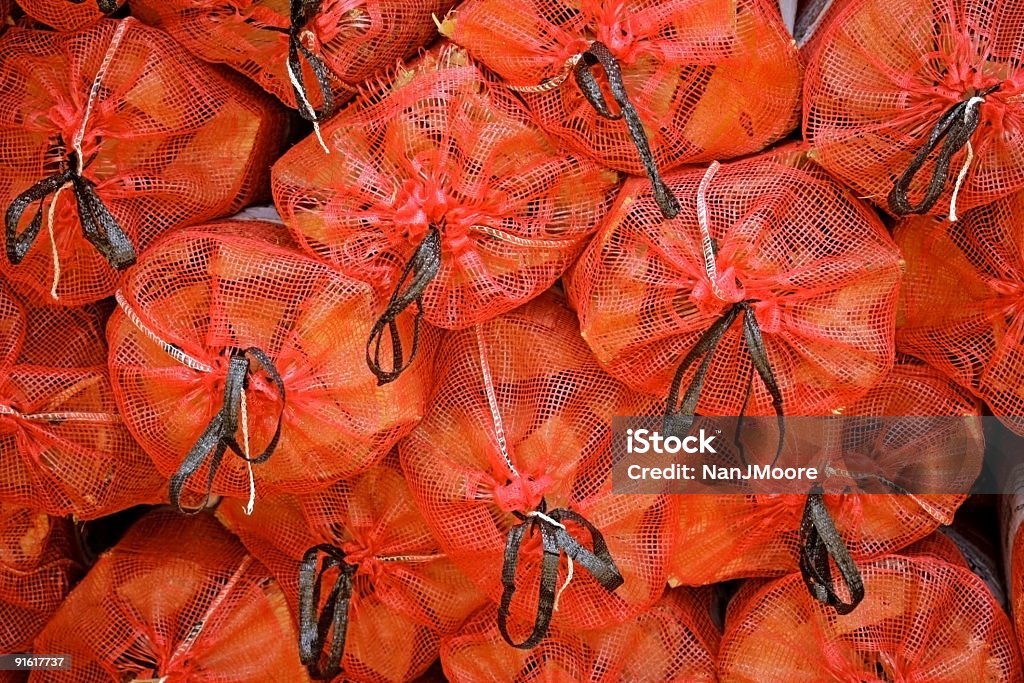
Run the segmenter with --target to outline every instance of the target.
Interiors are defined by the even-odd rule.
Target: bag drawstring
[[[837,530],[824,502],[821,486],[817,485],[807,497],[799,532],[799,565],[802,577],[811,594],[817,601],[834,608],[839,615],[851,613],[864,598],[864,586],[862,577],[845,544]],[[830,558],[839,570],[841,579],[848,589],[850,600],[845,601],[838,595],[832,573]]]

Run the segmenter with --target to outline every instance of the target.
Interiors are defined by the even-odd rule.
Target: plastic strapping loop
[[[838,614],[849,614],[864,599],[864,587],[863,580],[857,567],[837,530],[824,502],[821,486],[817,484],[807,497],[799,532],[799,563],[801,574],[812,596],[821,603],[833,607]],[[843,601],[837,593],[829,558],[834,561],[850,594],[849,602]]]
[[[330,544],[321,544],[309,548],[304,554],[299,569],[299,648],[300,660],[313,679],[333,679],[341,673],[341,661],[343,657],[348,625],[348,615],[352,597],[354,583],[353,578],[358,569],[357,565],[349,564],[342,550]],[[322,611],[318,614],[324,574],[331,569],[338,569],[338,575],[327,597]],[[326,663],[322,668],[320,664],[321,654],[328,641],[330,635],[330,646]]]
[[[320,122],[334,113],[336,106],[331,86],[329,73],[325,62],[303,44],[301,37],[303,29],[321,10],[321,0],[290,0],[290,18],[288,55],[286,65],[287,74],[299,105],[298,110],[301,116],[313,124],[315,134],[325,153],[329,154],[330,150],[323,139],[320,128]],[[324,105],[320,111],[316,111],[309,100],[299,57],[300,53],[305,58],[313,73]]]
[[[116,0],[95,0],[98,8],[100,12],[106,15],[112,14],[114,12],[119,8]],[[88,0],[67,0],[74,4],[83,4]]]

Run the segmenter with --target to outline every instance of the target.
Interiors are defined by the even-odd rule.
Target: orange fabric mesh
[[[984,450],[979,405],[934,369],[902,355],[891,373],[860,401],[843,411],[847,416],[979,416],[976,422],[956,423],[957,429],[931,430],[924,434],[874,429],[866,438],[861,427],[849,421],[843,436],[842,459],[858,461],[860,471],[869,471],[864,460],[870,458],[878,462],[880,471],[892,473],[909,469],[929,471],[951,483],[957,476],[966,490],[980,472]],[[676,548],[669,566],[670,582],[691,585],[703,585],[729,579],[771,575],[798,569],[796,550],[805,497],[798,495],[699,495],[679,496],[680,515],[676,535]],[[967,495],[939,494],[902,495],[877,493],[824,496],[835,525],[855,560],[898,550],[930,534],[941,525],[949,524]],[[870,490],[885,491],[884,487],[872,485]]]
[[[730,606],[719,657],[719,677],[723,683],[755,682],[817,683],[824,680],[853,681],[928,681],[932,683],[971,681],[1021,681],[1021,662],[1009,620],[982,581],[967,569],[930,557],[906,557],[889,555],[862,566],[866,599],[850,614],[841,616],[812,599],[798,574],[743,589]]]
[[[148,679],[173,681],[239,683],[272,679],[284,683],[301,683],[309,680],[297,657],[295,632],[282,591],[265,568],[209,515],[187,518],[171,511],[152,512],[133,526],[116,547],[101,557],[34,642],[35,652],[69,654],[73,659],[73,671],[33,672],[32,680],[86,683]]]
[[[223,403],[228,360],[232,352],[255,346],[269,356],[284,381],[285,393],[279,444],[268,461],[253,466],[257,495],[312,491],[365,470],[381,458],[421,417],[431,380],[429,335],[425,356],[393,383],[380,387],[366,366],[365,349],[375,301],[369,288],[279,242],[288,240],[282,226],[258,221],[221,222],[178,231],[150,249],[123,281],[121,292],[126,305],[114,313],[108,326],[110,368],[116,397],[128,426],[162,473],[171,476]],[[250,370],[245,392],[251,453],[255,456],[271,441],[281,409],[278,393],[264,369]],[[247,463],[229,453],[215,476],[214,494],[249,498]],[[202,491],[206,486],[207,464],[186,483],[189,490]],[[163,343],[173,344],[184,353],[184,362],[165,350]],[[407,315],[397,321],[404,335],[412,324]],[[132,310],[136,323],[125,314]]]
[[[18,4],[26,14],[43,23],[60,31],[75,31],[89,26],[98,22],[107,15],[100,8],[101,1],[95,0],[86,0],[77,3],[70,0],[18,0]],[[125,0],[107,0],[107,2],[115,4],[118,8],[125,4]]]
[[[313,136],[299,143],[273,167],[274,201],[298,241],[307,249],[337,264],[350,274],[388,292],[394,288],[405,265],[433,224],[441,234],[441,268],[422,296],[426,321],[445,328],[469,326],[514,308],[547,289],[571,263],[608,208],[618,175],[561,151],[536,127],[518,101],[493,83],[456,47],[427,54],[409,70],[400,69],[380,92],[367,94],[323,128],[325,139],[334,152],[327,158]]]
[[[1002,87],[978,105],[982,121],[970,138],[974,157],[955,204],[960,211],[987,204],[1024,186],[1024,45],[1018,38],[1024,29],[1024,9],[1019,3],[994,0],[909,0],[897,4],[886,0],[861,0],[849,3],[832,21],[823,35],[806,72],[804,95],[804,134],[819,154],[819,162],[831,173],[883,207],[894,182],[922,147],[944,111],[997,83]],[[956,177],[968,157],[966,146],[953,156],[945,189],[928,213],[939,216],[948,212]],[[934,168],[934,160],[926,163],[909,188],[914,203],[922,195]]]
[[[691,683],[716,681],[715,666],[720,636],[710,620],[708,601],[693,590],[669,590],[660,601],[630,621],[595,631],[578,631],[574,629],[554,629],[533,651],[515,649],[503,642],[494,624],[494,608],[482,611],[460,634],[442,641],[442,661],[446,675],[454,683],[476,683],[480,681],[525,683],[587,681],[598,683],[625,681],[640,683]]]
[[[96,309],[24,308],[0,285],[0,316],[5,320],[0,329],[0,500],[60,515],[70,514],[82,519],[92,519],[141,503],[157,503],[164,499],[163,480],[126,429],[117,410],[108,375],[102,317]]]
[[[417,508],[398,467],[397,458],[389,458],[363,475],[334,485],[320,493],[302,497],[280,496],[256,506],[253,516],[245,516],[243,503],[227,500],[219,507],[217,515],[274,574],[288,599],[293,614],[297,614],[299,565],[305,551],[316,544],[331,544],[344,551],[349,562],[358,565],[349,616],[341,680],[378,683],[409,681],[424,672],[437,658],[440,635],[457,631],[469,615],[483,603],[483,597],[441,552]],[[334,576],[329,571],[324,586],[333,585]]]
[[[983,208],[973,210],[953,225],[926,218],[909,219],[898,226],[894,234],[906,260],[906,275],[902,290],[896,339],[901,349],[933,364],[959,384],[981,397],[1000,420],[1019,434],[1024,434],[1024,405],[1024,313],[1021,296],[1024,291],[1024,193],[1018,193]]]
[[[437,375],[440,380],[430,400],[430,409],[422,424],[399,445],[403,467],[416,500],[442,548],[468,577],[497,601],[502,592],[501,571],[509,528],[522,522],[511,513],[532,513],[543,498],[549,510],[568,509],[578,513],[599,529],[625,582],[614,593],[607,590],[579,566],[561,597],[552,623],[567,628],[597,628],[629,619],[657,600],[665,587],[664,565],[676,510],[671,497],[648,495],[614,495],[611,491],[611,418],[615,415],[645,415],[651,399],[633,394],[599,368],[580,336],[575,319],[560,299],[549,294],[490,322],[447,334],[438,352]],[[511,615],[531,624],[537,612],[542,548],[539,532],[523,540],[516,577],[517,589],[511,604]],[[567,521],[567,530],[589,547],[589,537],[576,522]],[[562,557],[556,586],[565,585],[568,567]]]
[[[233,0],[229,3],[187,0],[131,0],[132,11],[140,20],[158,26],[169,33],[195,55],[206,61],[226,64],[247,76],[290,107],[298,107],[287,69],[290,21],[290,0]],[[431,15],[442,16],[451,6],[454,0],[322,0],[320,9],[301,34],[302,42],[324,61],[330,75],[335,101],[349,100],[361,83],[393,67],[396,61],[412,55],[437,35]],[[309,87],[306,94],[313,106],[319,108],[323,100],[315,87]],[[306,85],[315,84],[314,74],[305,60],[301,60]]]
[[[66,167],[81,132],[80,156],[87,164],[82,173],[140,253],[154,237],[174,226],[232,214],[258,195],[283,137],[284,114],[263,94],[233,77],[229,79],[189,55],[167,35],[129,18],[122,21],[104,20],[85,31],[67,35],[12,27],[0,39],[0,151],[8,167],[0,177],[0,210],[5,210],[15,197]],[[114,292],[119,275],[85,238],[71,188],[57,195],[52,225],[59,264],[58,298],[62,305],[77,305],[105,298]],[[52,304],[51,289],[57,276],[48,232],[51,195],[44,198],[43,227],[24,260],[17,267],[0,257],[0,269],[22,293]],[[20,230],[26,230],[37,209],[34,202],[22,217]]]
[[[30,652],[32,641],[57,609],[82,570],[77,560],[73,559],[73,543],[71,526],[67,521],[25,508],[0,503],[0,653]]]
[[[566,71],[567,62],[597,40],[607,45],[621,66],[624,86],[643,123],[657,164],[664,171],[689,163],[731,157],[758,151],[796,127],[798,116],[802,70],[798,53],[782,22],[776,4],[768,0],[534,0],[512,4],[501,0],[467,0],[442,24],[441,31],[514,86],[552,85],[538,92],[521,93],[546,130],[610,167],[638,175],[645,173],[624,122],[600,117]],[[599,78],[610,102],[603,73]]]
[[[712,177],[702,169],[687,170],[665,178],[683,207],[677,219],[664,220],[652,197],[650,183],[642,179],[628,181],[601,229],[569,275],[568,290],[578,312],[584,336],[605,370],[636,389],[665,397],[681,361],[707,331],[736,301],[753,300],[752,308],[788,415],[824,414],[854,402],[882,378],[893,362],[893,333],[900,254],[875,215],[811,164],[783,163],[769,154],[721,166]],[[721,339],[704,381],[697,412],[706,415],[737,415],[743,405],[747,380],[754,377],[747,415],[773,415],[770,393],[757,377],[744,343],[743,322],[737,318]],[[717,242],[716,281],[710,279],[698,216],[698,198],[707,206],[708,234]],[[698,369],[696,362],[684,375],[683,387],[689,383]]]

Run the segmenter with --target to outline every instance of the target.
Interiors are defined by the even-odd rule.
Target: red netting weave
[[[731,157],[758,151],[793,129],[797,123],[802,72],[798,53],[780,18],[777,6],[768,0],[534,0],[513,4],[498,0],[467,0],[446,19],[440,30],[521,92],[545,129],[608,166],[633,174],[645,173],[623,121],[600,117],[574,82],[569,61],[586,51],[594,40],[604,43],[620,65],[625,89],[643,124],[656,162],[664,171],[688,163]],[[607,81],[602,73],[598,79],[611,103]]]
[[[257,505],[252,516],[245,516],[243,503],[225,500],[216,513],[256,557],[265,563],[282,587],[294,614],[298,614],[300,562],[308,549],[319,544],[330,544],[344,553],[347,563],[356,566],[342,665],[344,673],[338,680],[372,683],[406,682],[423,673],[437,657],[440,636],[458,630],[469,615],[483,603],[483,597],[442,553],[417,508],[398,467],[397,457],[389,458],[363,475],[334,485],[320,493],[302,497],[280,496]],[[325,574],[324,587],[331,586],[338,573],[336,569]]]
[[[237,683],[274,679],[283,683],[303,683],[309,680],[296,655],[296,636],[283,593],[267,570],[209,515],[188,518],[171,511],[157,511],[140,520],[110,552],[104,553],[34,642],[35,652],[70,654],[74,666],[72,671],[34,671],[31,680],[84,683],[143,680]]]
[[[510,313],[470,329],[447,333],[438,352],[437,383],[425,421],[399,445],[403,469],[415,498],[442,548],[463,572],[497,602],[502,593],[501,574],[509,531],[540,510],[568,510],[581,516],[600,532],[624,581],[617,589],[609,590],[578,565],[566,587],[568,564],[560,553],[556,586],[564,588],[551,623],[564,628],[598,628],[627,620],[660,598],[665,584],[664,568],[676,511],[670,496],[612,494],[611,487],[611,418],[615,415],[646,415],[651,399],[634,394],[600,369],[580,337],[574,316],[561,300],[550,293]],[[522,541],[515,578],[517,588],[510,606],[511,615],[529,624],[537,614],[543,535],[537,528]],[[584,547],[591,548],[591,538],[579,522],[567,519],[564,526]]]
[[[28,249],[18,266],[0,257],[0,268],[18,290],[35,299],[52,304],[52,288],[63,305],[80,305],[112,295],[119,275],[110,263],[125,264],[157,235],[172,227],[232,214],[258,194],[283,136],[283,113],[258,90],[219,73],[189,55],[167,35],[129,18],[122,21],[104,20],[85,31],[67,35],[12,27],[0,39],[0,153],[8,167],[0,177],[0,210],[8,211],[17,197],[30,197],[16,226],[8,219],[8,233],[17,228],[19,249]],[[98,202],[122,230],[131,249],[117,241],[103,246],[114,253],[107,258],[83,235],[83,215],[76,207],[78,199]],[[25,237],[38,210],[44,226],[32,240]],[[88,217],[100,210],[91,203]],[[16,244],[7,238],[8,252]]]
[[[261,497],[278,492],[308,492],[369,468],[420,420],[433,375],[429,366],[432,337],[425,337],[426,355],[396,381],[381,387],[365,365],[366,341],[376,301],[367,285],[350,279],[291,247],[283,226],[257,221],[219,222],[178,231],[151,248],[122,281],[121,305],[109,321],[110,367],[115,394],[129,428],[163,474],[174,475],[207,426],[220,415],[237,421],[236,441],[242,445],[247,428],[251,458],[273,443],[274,430],[281,426],[276,449],[266,462],[253,465],[256,494]],[[246,499],[251,495],[247,464],[229,451],[215,475],[213,493]],[[225,411],[228,377],[243,356],[248,363],[243,388]],[[188,490],[205,491],[208,461],[185,484]],[[396,320],[405,335],[412,322],[404,317]],[[254,347],[265,355],[264,361],[248,350]],[[277,387],[274,368],[283,386]]]
[[[457,635],[442,641],[441,655],[445,673],[453,683],[477,683],[481,681],[517,683],[588,681],[595,683],[626,681],[638,683],[680,683],[717,682],[715,667],[720,636],[710,619],[708,602],[700,593],[685,589],[669,590],[660,601],[630,621],[594,631],[556,629],[532,651],[515,649],[503,642],[494,624],[495,609],[484,610]]]
[[[73,515],[81,520],[95,518],[138,504],[164,501],[163,479],[129,433],[117,409],[108,374],[102,316],[92,308],[24,307],[0,284],[0,424],[0,501],[29,507],[57,515]]]
[[[896,180],[926,143],[944,113],[995,86],[1000,88],[972,105],[981,119],[966,145],[952,155],[948,171],[939,174],[944,187],[928,214],[947,214],[958,174],[973,154],[955,206],[961,211],[992,202],[1024,186],[1024,44],[1018,39],[1024,28],[1024,7],[1020,3],[989,0],[909,0],[895,4],[886,0],[857,0],[835,15],[819,41],[807,70],[804,93],[804,134],[818,153],[818,161],[834,175],[883,207]],[[909,197],[915,205],[923,196],[937,163],[933,154],[909,186]],[[963,118],[967,112],[957,111],[956,118]]]
[[[889,555],[862,566],[866,598],[850,615],[839,615],[810,598],[799,575],[791,575],[766,583],[746,586],[730,605],[718,663],[719,679],[725,683],[755,682],[816,683],[825,680],[850,681],[928,681],[932,683],[971,681],[1019,681],[1022,675],[1021,662],[1009,620],[982,581],[964,567],[952,565],[932,557],[908,557]]]
[[[583,335],[604,369],[636,389],[665,397],[684,358],[710,330],[746,301],[762,333],[764,350],[789,415],[827,414],[862,397],[892,367],[899,253],[877,217],[814,166],[802,162],[784,163],[768,154],[710,169],[690,169],[665,178],[683,207],[676,219],[665,220],[653,200],[650,183],[641,179],[628,181],[598,234],[569,275],[568,291],[578,310]],[[746,384],[753,379],[747,415],[773,415],[770,392],[757,377],[743,334],[744,316],[735,317],[720,338],[698,398],[697,413],[708,415],[738,415],[744,401]],[[699,366],[694,362],[682,377],[682,387],[691,382]],[[712,257],[709,242],[714,242],[718,252]]]
[[[26,14],[43,23],[60,31],[75,31],[96,23],[125,4],[126,0],[18,0],[18,4]]]
[[[395,287],[405,266],[433,227],[440,232],[440,269],[421,295],[426,321],[445,328],[462,327],[480,322],[512,309],[547,289],[571,263],[609,206],[618,175],[562,151],[537,128],[519,102],[483,74],[461,50],[448,46],[395,73],[380,92],[368,93],[324,127],[324,135],[333,152],[326,158],[315,138],[309,137],[289,151],[273,168],[275,203],[298,241],[308,250],[388,293]]]
[[[31,643],[59,606],[83,569],[75,558],[72,527],[68,521],[28,509],[0,503],[0,651],[5,654],[31,651]]]

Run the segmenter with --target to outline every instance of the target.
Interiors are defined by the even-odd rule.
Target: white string
[[[705,269],[713,294],[724,302],[726,298],[718,286],[717,267],[715,258],[714,247],[710,232],[710,221],[709,212],[706,200],[706,194],[711,181],[721,167],[719,162],[713,161],[708,168],[698,187],[696,199],[698,223],[701,231],[702,243],[702,248],[705,264]]]
[[[541,83],[536,85],[506,85],[507,89],[517,92],[528,93],[541,93],[553,90],[561,85],[566,81],[571,70],[575,67],[582,57],[582,53],[578,53],[569,58],[563,66],[561,71],[553,77],[546,79]]]
[[[967,153],[965,161],[958,174],[950,202],[949,219],[952,223],[958,220],[956,210],[956,205],[959,192],[967,174],[974,157],[974,151],[970,140],[966,141]],[[966,121],[970,114],[973,108],[984,102],[984,98],[977,96],[973,96],[967,103],[964,116]]]
[[[310,119],[313,125],[314,133],[320,144],[325,154],[330,154],[330,150],[326,144],[322,135],[318,119],[315,111],[305,94],[304,88],[299,81],[297,74],[293,70],[290,60],[286,60],[286,69],[289,78],[294,90],[297,94],[300,107]]]
[[[548,523],[558,528],[565,530],[566,527],[562,524],[546,514],[538,510],[534,510],[525,514],[526,517],[534,517],[539,518]]]
[[[487,360],[480,326],[478,325],[474,328],[483,378],[485,392],[500,453],[512,475],[518,478],[519,474],[508,455],[506,438],[493,384],[491,371]],[[558,523],[546,518],[554,523]]]
[[[565,580],[555,596],[553,604],[553,611],[558,611],[560,598],[562,594],[568,587],[574,575],[574,562],[570,556],[566,555],[568,565],[567,574]]]
[[[249,484],[249,496],[245,511],[246,516],[251,516],[254,509],[256,493],[254,474],[252,464],[250,460],[250,447],[246,395],[243,387],[240,396],[240,415],[243,440],[243,449],[246,460]]]
[[[73,184],[69,181],[60,187],[55,193],[50,202],[47,213],[47,228],[51,249],[53,267],[52,271],[53,273],[52,284],[50,294],[55,301],[60,299],[57,292],[61,273],[60,261],[59,254],[56,242],[54,226],[55,218],[55,213],[59,198],[62,192]]]
[[[163,340],[143,323],[127,301],[121,291],[117,290],[115,294],[115,299],[125,315],[137,328],[153,342],[161,346],[163,351],[182,364],[194,370],[201,372],[212,372],[212,367],[193,358],[177,347]]]

